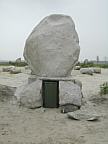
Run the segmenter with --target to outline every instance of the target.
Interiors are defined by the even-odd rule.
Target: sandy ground
[[[93,76],[83,75],[78,72],[80,71],[73,71],[72,73],[72,77],[81,80],[83,85],[83,90],[84,100],[86,100],[85,105],[81,106],[88,109],[88,112],[94,110],[102,116],[99,121],[91,121],[93,122],[85,121],[83,120],[79,121],[68,119],[66,114],[62,114],[60,113],[60,109],[47,109],[46,108],[45,113],[42,108],[32,110],[17,106],[17,105],[12,103],[11,101],[9,102],[0,102],[0,144],[108,144],[108,95],[104,96],[101,98],[98,93],[99,93],[99,87],[103,82],[108,81],[108,69],[102,69],[102,74],[94,74]],[[25,83],[27,83],[27,79],[29,75],[23,71],[23,73],[15,75],[11,75],[7,73],[0,72],[0,84],[5,84],[13,86],[19,86]]]

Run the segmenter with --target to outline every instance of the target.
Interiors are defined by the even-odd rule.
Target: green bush
[[[0,66],[10,66],[9,62],[0,62]]]
[[[17,67],[23,67],[27,65],[28,64],[24,61],[18,62],[9,61],[9,64]]]
[[[18,67],[23,67],[27,65],[28,64],[24,61],[19,62],[13,61],[8,61],[10,62],[6,61],[8,62],[0,62],[0,66],[11,66],[12,65]]]
[[[80,63],[76,64],[78,65],[82,68],[90,67],[94,67],[94,66],[93,62],[89,62],[87,63]]]
[[[100,93],[101,95],[108,94],[108,82],[104,82],[100,87]]]
[[[81,62],[78,63],[76,64],[82,68],[90,67],[94,67],[105,68],[108,68],[108,64],[94,64],[93,62],[83,63],[79,63]]]
[[[108,68],[108,64],[98,64],[97,66],[101,68]]]

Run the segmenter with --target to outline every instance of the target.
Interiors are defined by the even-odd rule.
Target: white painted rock
[[[59,84],[59,102],[60,106],[64,105],[71,104],[75,105],[79,107],[81,106],[82,96],[80,85],[79,87],[78,85],[73,83],[74,82],[68,81],[69,82],[65,81],[60,81]]]
[[[24,57],[30,67],[35,75],[39,76],[54,77],[63,77],[71,74],[71,71],[73,67],[77,61],[79,56],[80,49],[79,45],[79,41],[78,37],[73,20],[69,16],[56,14],[57,15],[51,15],[44,18],[34,29],[28,38],[25,45],[24,53]]]
[[[81,68],[80,71],[81,74],[84,74],[93,75],[93,70],[89,68]]]
[[[42,82],[39,80],[36,81],[31,83],[24,86],[19,87],[16,91],[15,95],[19,104],[25,107],[30,108],[37,108],[42,106],[42,102],[41,91]]]
[[[81,67],[80,66],[76,66],[75,65],[74,70],[80,70]]]

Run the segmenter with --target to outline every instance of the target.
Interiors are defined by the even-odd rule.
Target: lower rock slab
[[[44,80],[44,78],[34,78],[35,80],[30,81],[30,79],[29,78],[29,82],[28,84],[21,87],[17,88],[15,95],[19,104],[25,107],[30,108],[38,108],[43,106],[42,91],[42,80]],[[72,109],[70,110],[70,108],[69,107],[69,111],[73,111],[73,104],[74,106],[75,110],[77,106],[78,109],[81,105],[82,97],[81,86],[82,88],[81,82],[80,82],[76,80],[68,79],[64,80],[66,79],[62,79],[58,78],[60,79],[55,79],[59,81],[59,106],[61,106],[64,110],[64,107],[67,113],[68,111],[68,110],[66,110],[68,105],[72,105],[71,106]]]

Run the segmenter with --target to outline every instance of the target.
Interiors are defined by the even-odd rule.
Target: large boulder
[[[34,74],[39,76],[52,77],[63,77],[71,74],[71,71],[73,67],[76,63],[78,59],[80,50],[79,44],[79,40],[75,27],[74,23],[71,17],[69,16],[57,14],[53,15],[51,15],[46,17],[35,27],[30,35],[27,40],[25,46],[24,53],[24,57],[31,69],[33,73]]]
[[[42,82],[40,80],[36,80],[36,81],[26,85],[19,87],[16,91],[15,95],[19,104],[22,106],[24,106],[28,108],[34,109],[35,108],[41,107],[42,105],[41,90]]]
[[[59,84],[59,102],[60,106],[66,105],[69,104],[70,106],[70,104],[80,107],[81,105],[82,98],[82,94],[80,86],[76,84],[71,81],[60,81]]]

